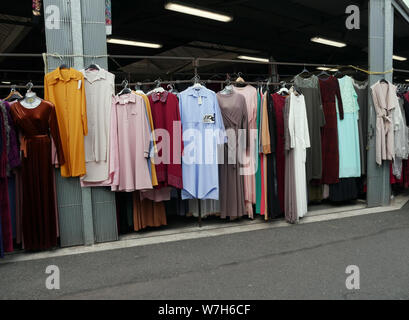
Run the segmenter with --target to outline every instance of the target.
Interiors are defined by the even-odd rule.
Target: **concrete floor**
[[[374,213],[333,220],[302,224],[289,227],[272,227],[189,239],[72,255],[43,257],[37,260],[14,262],[10,259],[0,263],[0,299],[409,299],[409,204],[393,212]],[[57,265],[61,272],[61,289],[52,291],[46,289],[45,284],[46,277],[45,270],[48,265]],[[361,285],[358,291],[346,290],[346,268],[350,265],[357,265],[360,269]]]

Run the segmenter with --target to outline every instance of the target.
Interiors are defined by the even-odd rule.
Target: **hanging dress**
[[[306,151],[310,146],[309,129],[304,96],[295,94],[296,93],[291,92],[289,123],[289,129],[291,141],[291,146],[294,150],[295,188],[297,207],[297,214],[298,218],[304,217],[308,211],[307,193],[306,172]]]
[[[111,139],[110,141],[111,153],[110,173],[113,177],[112,191],[117,191],[132,192],[138,190],[152,189],[152,180],[149,172],[147,159],[149,159],[151,142],[151,134],[144,101],[142,97],[135,94],[126,94],[114,97],[111,114]]]
[[[245,99],[242,95],[237,93],[227,94],[218,93],[217,96],[226,132],[228,138],[228,142],[220,147],[224,147],[224,159],[223,163],[219,165],[220,201],[221,218],[224,219],[228,217],[231,219],[239,218],[246,215],[245,201],[244,196],[244,181],[243,176],[240,171],[240,152],[246,152],[247,148],[243,150],[243,146],[247,146],[248,140],[248,125],[247,108]],[[242,140],[244,130],[247,139],[244,141]],[[243,143],[240,149],[239,143]]]
[[[245,167],[248,169],[246,175],[244,175],[244,185],[246,206],[246,210],[250,218],[253,218],[253,204],[256,204],[256,195],[255,176],[257,169],[256,167],[258,163],[256,160],[256,154],[257,134],[255,133],[257,129],[257,89],[250,85],[243,87],[234,87],[235,92],[243,95],[246,100],[248,119],[249,124],[248,125],[250,137],[249,150],[247,154],[249,161],[249,166]]]
[[[284,127],[284,109],[285,105],[286,97],[276,93],[272,95],[273,99],[276,118],[276,167],[277,173],[278,195],[280,205],[280,209],[282,214],[284,213],[284,191],[285,169],[285,150]]]
[[[362,175],[366,175],[367,157],[368,131],[368,114],[369,110],[368,103],[368,81],[361,82],[354,79],[354,84],[355,90],[358,96],[358,105],[360,106],[359,111],[359,118],[358,125],[360,137],[360,144],[361,166],[361,171]]]
[[[311,146],[307,151],[307,159],[306,163],[307,177],[307,181],[316,180],[320,180],[322,177],[322,149],[321,132],[322,128],[325,124],[325,117],[323,109],[319,81],[318,77],[314,75],[309,78],[303,78],[299,75],[297,75],[294,80],[295,85],[301,90],[305,98],[310,136]]]
[[[321,133],[322,149],[322,175],[321,182],[324,184],[334,184],[339,182],[339,156],[338,137],[336,101],[338,101],[338,106],[340,118],[342,121],[344,118],[343,105],[338,81],[335,77],[331,76],[325,80],[319,79],[322,101],[325,118],[325,125],[322,129]]]
[[[277,159],[276,155],[277,149],[277,128],[275,108],[273,99],[272,95],[268,92],[266,94],[268,122],[270,137],[271,152],[267,156],[267,185],[268,191],[267,195],[268,209],[268,218],[273,219],[281,217],[282,213],[280,207],[278,192],[277,167]]]
[[[291,95],[285,99],[284,116],[284,127],[285,149],[285,202],[284,206],[285,216],[285,220],[289,223],[296,223],[298,220],[297,209],[296,186],[295,167],[294,154],[294,150],[291,146],[290,123],[290,115],[291,99]]]
[[[348,75],[338,80],[342,99],[344,118],[342,121],[338,109],[337,112],[337,116],[339,155],[339,178],[346,178],[361,177],[361,171],[360,146],[358,125],[359,113],[358,97],[354,88],[352,79]]]
[[[28,109],[24,107],[18,102],[12,105],[11,113],[15,123],[23,136],[22,151],[23,149],[22,170],[23,197],[22,218],[22,223],[24,247],[28,251],[48,249],[57,246],[57,225],[53,176],[53,167],[51,161],[51,144],[50,133],[57,149],[59,165],[63,165],[65,162],[57,119],[54,105],[50,102],[43,100],[38,107],[32,109]]]
[[[0,118],[0,176],[2,176],[2,172],[4,167],[3,162],[4,156],[6,153],[6,149],[4,143],[4,126],[1,115]],[[3,241],[2,230],[2,219],[1,210],[0,215],[0,257],[1,259],[4,255]],[[0,192],[2,192],[1,189]]]

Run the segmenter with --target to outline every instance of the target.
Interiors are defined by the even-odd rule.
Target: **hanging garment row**
[[[203,216],[215,214],[224,219],[234,220],[246,216],[253,219],[259,214],[267,220],[283,217],[292,224],[307,214],[309,202],[328,198],[333,201],[355,200],[358,192],[365,189],[365,182],[356,182],[365,172],[368,103],[367,86],[347,76],[340,77],[304,74],[296,76],[290,89],[284,87],[273,93],[268,86],[253,87],[240,78],[217,93],[202,85],[197,77],[192,85],[177,95],[159,86],[147,94],[129,89],[126,82],[122,91],[115,95],[115,76],[108,71],[94,65],[80,72],[72,68],[58,68],[44,76],[44,99],[40,99],[30,88],[24,98],[15,91],[1,103],[0,176],[1,218],[1,253],[13,251],[13,240],[29,251],[53,248],[58,244],[58,215],[53,166],[59,167],[62,177],[80,177],[81,187],[107,187],[117,194],[118,227],[122,230],[138,230],[166,225],[168,214]],[[393,160],[392,170],[397,176],[407,176],[407,131],[405,115],[409,115],[408,98],[402,91],[399,104],[396,87],[386,82],[380,82],[372,88],[375,106],[378,113],[377,143],[380,160]]]

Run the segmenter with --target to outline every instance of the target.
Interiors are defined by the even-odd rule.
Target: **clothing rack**
[[[0,53],[0,57],[29,58],[53,58],[58,59],[80,57],[95,59],[99,58],[124,59],[145,59],[164,60],[168,60],[191,61],[196,68],[200,66],[200,61],[211,62],[219,62],[245,64],[266,65],[274,66],[273,65],[297,66],[310,67],[318,67],[341,68],[350,68],[355,66],[348,65],[336,64],[316,63],[294,62],[264,61],[255,61],[235,59],[203,58],[205,57],[190,57],[162,56],[158,55],[154,56],[140,55],[76,55],[53,53],[42,53],[38,54],[22,53]],[[409,73],[409,70],[397,69],[393,69],[393,71],[407,73]]]
[[[208,62],[222,63],[239,64],[265,65],[270,67],[279,65],[288,66],[313,67],[344,68],[352,68],[369,74],[370,72],[351,65],[325,64],[309,63],[289,62],[267,61],[256,61],[233,59],[204,58],[198,57],[184,57],[166,56],[120,55],[72,55],[53,53],[32,54],[24,53],[0,53],[0,57],[27,58],[40,58],[44,59],[53,58],[63,61],[63,58],[70,58],[79,57],[95,59],[100,58],[110,58],[118,65],[119,65],[114,59],[130,59],[134,60],[139,59],[167,60],[180,61],[190,61],[194,69],[195,78],[197,76],[201,61]],[[282,84],[273,82],[269,81],[247,82],[239,82],[237,83],[248,85],[280,85]],[[160,83],[167,84],[173,84],[192,83],[192,80],[171,80],[169,81],[160,81]],[[227,81],[219,80],[199,80],[200,83],[205,83],[209,84],[214,83],[225,84]],[[156,82],[143,82],[129,83],[129,86],[142,85],[155,85],[159,82],[155,81]],[[200,199],[198,201],[198,217],[199,227],[202,227],[201,206]],[[393,69],[384,73],[394,72],[409,73],[409,70]],[[44,86],[37,85],[32,88],[37,89],[44,88]],[[17,85],[13,88],[26,88],[26,86],[21,85]],[[10,85],[0,85],[0,88],[10,88]],[[230,81],[230,84],[235,84],[238,82]],[[119,83],[115,86],[121,86]]]

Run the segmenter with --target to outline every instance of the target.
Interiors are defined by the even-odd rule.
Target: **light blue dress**
[[[361,169],[360,148],[358,124],[359,116],[359,111],[358,96],[355,90],[352,78],[345,76],[339,80],[338,78],[342,98],[344,113],[344,120],[340,120],[339,112],[337,106],[338,133],[339,155],[339,178],[344,178],[361,177]]]
[[[179,106],[183,131],[184,153],[182,162],[183,182],[183,188],[181,195],[183,200],[192,199],[219,200],[219,181],[218,158],[218,145],[222,144],[226,142],[225,130],[223,120],[217,98],[216,93],[202,86],[200,87],[191,87],[179,94]]]

